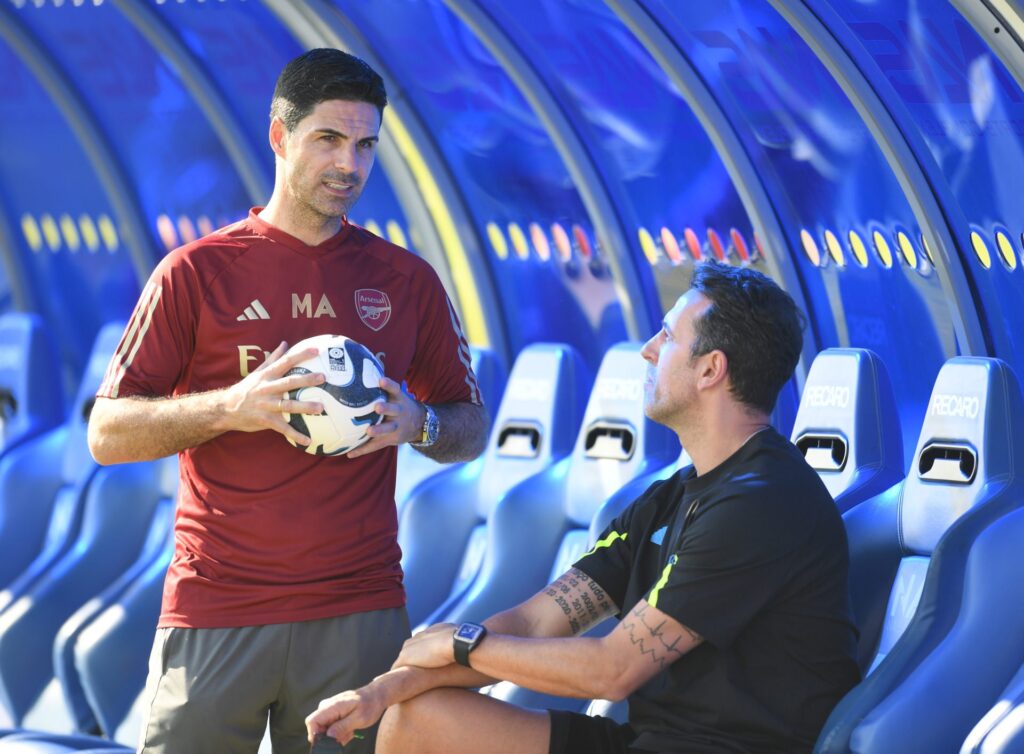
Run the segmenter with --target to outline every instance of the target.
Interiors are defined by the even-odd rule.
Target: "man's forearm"
[[[201,444],[223,433],[224,409],[222,405],[223,390],[171,398],[138,398],[98,399],[89,423],[89,446],[98,463],[109,464],[151,460],[164,457]]]
[[[610,698],[615,695],[616,680],[619,673],[608,661],[607,654],[601,650],[602,639],[585,637],[548,639],[538,639],[489,634],[470,656],[471,664],[476,671],[543,693],[574,698]]]
[[[450,463],[473,460],[481,454],[486,446],[488,427],[487,410],[482,406],[469,403],[431,405],[437,415],[440,427],[440,431],[437,442],[433,446],[417,449],[429,458],[442,463]]]

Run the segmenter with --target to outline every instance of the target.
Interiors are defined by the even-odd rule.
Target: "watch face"
[[[481,626],[470,624],[462,624],[458,629],[456,633],[457,638],[462,641],[471,642],[475,641],[482,631],[483,630]]]

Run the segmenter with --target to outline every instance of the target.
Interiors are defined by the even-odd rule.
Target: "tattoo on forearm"
[[[598,583],[578,569],[573,568],[550,585],[544,593],[553,599],[567,618],[570,629],[574,634],[581,633],[616,611],[615,605]]]
[[[690,638],[692,645],[684,651],[678,647],[683,638],[683,633],[668,632],[667,627],[668,620],[663,620],[653,625],[648,614],[649,606],[644,603],[635,608],[620,625],[620,629],[628,632],[631,643],[638,648],[642,655],[649,655],[652,663],[658,664],[660,670],[664,669],[690,649],[703,641],[703,637],[686,626],[681,624],[682,629]]]

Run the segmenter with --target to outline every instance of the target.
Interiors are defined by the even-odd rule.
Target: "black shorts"
[[[595,717],[573,712],[557,710],[549,710],[551,722],[550,754],[629,754],[629,745],[637,736],[628,724],[620,724],[611,719],[603,717]]]

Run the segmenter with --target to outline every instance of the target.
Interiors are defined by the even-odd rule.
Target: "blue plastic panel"
[[[579,196],[546,131],[507,75],[469,29],[440,2],[425,0],[382,0],[373,3],[337,2],[401,82],[406,95],[428,124],[462,191],[484,243],[506,319],[511,349],[514,353],[530,342],[555,340],[575,345],[593,369],[608,346],[626,337],[621,310],[608,268],[595,254],[593,230]],[[560,258],[555,236],[571,242],[561,244],[570,254]]]
[[[857,40],[870,54],[879,71],[890,84],[927,143],[931,158],[939,165],[969,226],[954,230],[965,252],[964,266],[976,290],[977,304],[988,327],[995,354],[1024,370],[1024,346],[1014,329],[1003,324],[1024,322],[1024,258],[1021,233],[1024,228],[1024,124],[1024,93],[967,20],[948,2],[921,3],[898,0],[869,4],[846,0],[832,0],[832,6],[844,17]],[[973,250],[971,234],[976,232],[987,249],[987,263]],[[997,232],[1005,235],[1006,258],[1000,253]]]
[[[233,218],[248,209],[247,197],[217,137],[173,70],[110,2],[101,4],[27,4],[18,11],[20,18],[49,50],[51,56],[81,92],[107,134],[136,192],[154,239],[159,236],[157,220],[163,215],[173,221],[180,243],[222,217]],[[154,242],[154,262],[163,250]]]
[[[10,221],[15,254],[19,256],[39,310],[57,335],[63,364],[69,368],[64,384],[76,385],[96,333],[105,321],[128,318],[139,291],[134,272],[116,233],[111,206],[76,138],[46,92],[8,46],[0,45],[0,139],[6,148],[0,149],[0,181]]]
[[[857,112],[815,54],[769,4],[734,1],[721,3],[651,2],[648,6],[684,31],[678,41],[733,120],[746,147],[763,168],[766,183],[785,220],[800,226],[790,229],[800,245],[804,231],[809,249],[800,251],[796,261],[822,339],[821,346],[846,345],[876,350],[890,371],[897,393],[908,460],[924,413],[931,385],[943,362],[958,353],[951,318],[935,270],[927,261],[914,215],[890,168]],[[913,267],[899,251],[897,236],[901,232],[911,241]],[[888,247],[892,260],[885,265],[873,242],[876,231]],[[865,243],[862,266],[850,243],[851,231]],[[835,255],[830,254],[826,232],[837,241]],[[836,330],[829,332],[833,313],[838,313]]]
[[[727,253],[733,228],[742,236],[744,249],[754,249],[751,225],[725,167],[699,122],[656,61],[606,5],[585,0],[523,0],[513,6],[496,0],[483,3],[537,67],[544,66],[555,85],[553,94],[576,115],[608,181],[619,185],[624,204],[618,208],[644,252],[637,261],[637,268],[652,267],[659,297],[659,318],[689,286],[692,257],[686,245],[687,228],[700,240],[701,255],[714,256],[707,229],[715,230]],[[734,247],[730,259],[740,261],[741,255]]]

